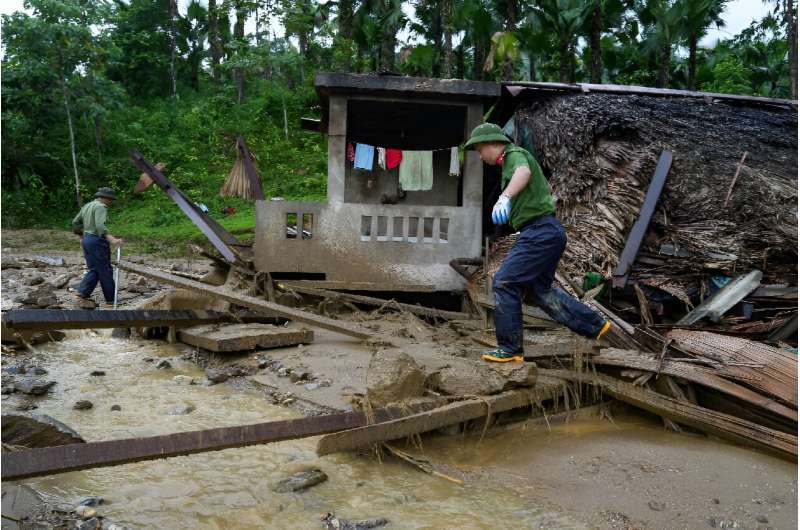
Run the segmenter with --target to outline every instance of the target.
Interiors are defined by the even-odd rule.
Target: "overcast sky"
[[[711,47],[717,40],[728,38],[738,33],[745,28],[754,20],[762,19],[769,11],[771,6],[767,5],[761,0],[732,0],[728,4],[723,15],[726,25],[721,29],[711,28],[708,34],[701,42],[702,46]],[[0,0],[0,13],[9,14],[22,9],[23,0]],[[413,41],[412,37],[406,31],[400,35],[400,42]],[[179,11],[184,14],[189,0],[179,0]],[[276,22],[272,25],[277,36],[282,36],[284,30]],[[404,8],[409,16],[413,16],[413,8],[407,3]],[[248,24],[248,31],[254,31],[254,24],[252,20]]]

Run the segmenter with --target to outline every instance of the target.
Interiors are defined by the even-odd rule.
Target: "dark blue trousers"
[[[494,276],[493,288],[495,297],[495,326],[498,346],[508,353],[523,353],[523,329],[521,307],[523,298],[527,298],[542,309],[553,319],[579,334],[589,337],[596,337],[604,323],[604,319],[594,311],[559,288],[552,286],[557,266],[566,246],[566,234],[560,222],[554,216],[543,216],[522,229],[515,244]]]
[[[113,303],[115,289],[110,254],[110,244],[105,238],[90,234],[84,234],[82,241],[82,247],[88,271],[84,276],[78,289],[78,294],[84,298],[89,298],[99,282],[106,302]]]

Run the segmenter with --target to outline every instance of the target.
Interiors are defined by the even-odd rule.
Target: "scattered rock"
[[[648,507],[653,510],[656,511],[662,511],[666,508],[666,504],[663,502],[652,500],[648,502]]]
[[[5,373],[13,375],[23,375],[27,373],[27,368],[23,365],[14,365],[5,368]]]
[[[389,403],[398,402],[414,397],[422,396],[424,388],[425,375],[422,369],[411,356],[402,352],[384,350],[380,350],[373,354],[368,367],[366,379],[367,383],[367,398],[374,407],[382,407]]]
[[[304,490],[321,483],[328,479],[327,475],[319,469],[314,469],[306,471],[300,472],[277,482],[273,488],[274,492],[285,493]]]
[[[308,380],[310,377],[310,372],[304,371],[292,371],[289,375],[291,383],[294,383]]]
[[[111,523],[106,529],[107,530],[125,530],[125,527],[115,523]]]
[[[165,359],[163,359],[156,364],[156,369],[168,369],[172,368],[172,366],[169,360]]]
[[[15,408],[15,410],[23,412],[26,412],[37,409],[39,407],[34,402],[30,401],[23,401],[18,404]]]
[[[205,372],[206,377],[210,383],[215,384],[224,382],[228,380],[230,376],[225,370],[214,368],[208,368]]]
[[[126,289],[130,292],[135,293],[145,293],[151,290],[145,278],[143,277],[138,277],[135,281],[127,285]]]
[[[54,381],[47,381],[28,379],[15,383],[15,389],[20,392],[30,395],[42,395],[48,392],[49,389],[57,383]]]
[[[74,404],[72,408],[76,410],[88,410],[93,408],[93,404],[91,401],[87,400],[79,400]]]
[[[372,518],[360,520],[348,520],[336,518],[334,514],[329,512],[322,516],[323,526],[326,530],[364,530],[381,527],[388,524],[388,520],[384,518]]]
[[[332,381],[329,379],[325,379],[321,381],[320,380],[319,385],[321,387],[329,387],[332,385]]]
[[[3,414],[2,419],[2,442],[14,445],[20,445],[31,448],[46,447],[71,444],[85,442],[78,433],[66,425],[44,414],[32,415],[15,415]]]
[[[280,377],[288,377],[291,373],[291,369],[284,367],[280,367],[277,371],[277,375]]]
[[[11,394],[15,392],[16,388],[14,383],[9,383],[11,384],[3,384],[1,388],[0,389],[0,394],[5,395]]]
[[[50,294],[49,295],[38,297],[36,301],[36,305],[42,308],[58,305],[58,300],[54,295]]]
[[[34,366],[35,367],[28,368],[28,372],[32,374],[38,376],[45,375],[49,372],[43,368]]]
[[[79,517],[85,520],[95,517],[97,513],[96,509],[89,505],[78,505],[74,510],[75,514]]]
[[[103,527],[99,519],[95,517],[93,517],[81,522],[76,525],[76,530],[98,530]]]
[[[498,365],[454,358],[447,361],[448,365],[441,369],[429,379],[428,384],[431,388],[448,395],[490,395],[499,393],[512,388],[534,386],[537,375],[537,368],[535,364],[530,362],[520,363],[509,363],[510,365]]]
[[[188,403],[184,403],[172,409],[169,413],[169,415],[186,415],[194,411],[196,407]]]
[[[102,370],[92,370],[94,371],[90,372],[90,376],[105,376],[106,374],[106,372]]]
[[[178,375],[173,378],[173,379],[177,384],[194,385],[195,383],[194,379],[188,376],[184,375]]]
[[[147,362],[154,362],[154,359],[151,357],[146,357],[142,359],[144,360],[142,361]]]
[[[111,411],[120,411],[122,410],[120,405],[116,404],[114,406],[113,404],[110,408]]]
[[[79,506],[86,506],[95,507],[99,505],[104,504],[104,498],[97,496],[91,496],[82,500],[79,504]]]
[[[44,283],[44,277],[40,274],[32,274],[23,280],[23,285],[34,286],[39,285]]]
[[[304,385],[304,389],[311,391],[318,389],[321,385],[319,383],[313,382],[312,383],[308,383]]]
[[[74,275],[71,273],[65,273],[60,275],[59,275],[54,278],[47,283],[54,289],[62,289],[67,286],[67,285]]]
[[[272,361],[267,359],[262,359],[258,361],[258,368],[262,370],[267,368],[272,365]]]
[[[715,504],[720,504],[720,500],[717,498],[713,498],[712,501]]]
[[[767,517],[765,515],[761,514],[762,515],[757,515],[755,518],[756,521],[760,523],[765,524],[769,523],[769,521]]]

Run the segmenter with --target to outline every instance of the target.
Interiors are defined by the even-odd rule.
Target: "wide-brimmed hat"
[[[94,195],[95,198],[106,198],[116,200],[117,197],[115,192],[112,188],[108,187],[100,187]]]
[[[502,129],[497,124],[489,123],[484,123],[477,126],[472,132],[469,139],[465,144],[466,149],[479,143],[492,142],[511,143],[511,140],[503,134]]]

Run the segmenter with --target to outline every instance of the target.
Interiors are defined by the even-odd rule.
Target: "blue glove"
[[[501,194],[492,211],[492,220],[495,225],[500,225],[508,223],[510,214],[512,207],[511,199],[504,194]]]

